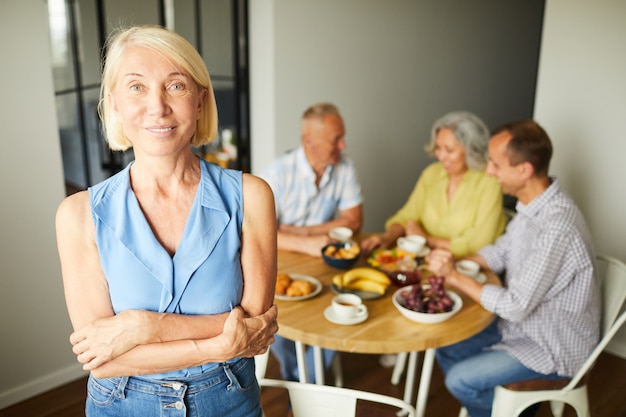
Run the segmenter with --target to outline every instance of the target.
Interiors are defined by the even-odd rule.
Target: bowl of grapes
[[[403,316],[410,320],[420,323],[439,323],[447,320],[458,312],[462,306],[462,300],[460,296],[452,291],[444,288],[445,277],[430,276],[428,279],[428,284],[423,284],[419,283],[403,287],[395,291],[392,298],[393,303]]]

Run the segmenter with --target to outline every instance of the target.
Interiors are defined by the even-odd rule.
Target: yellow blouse
[[[483,171],[468,170],[464,175],[461,183],[450,202],[447,195],[449,177],[441,163],[437,162],[428,166],[422,173],[407,202],[391,217],[385,222],[385,229],[396,223],[403,225],[409,220],[416,220],[428,235],[443,238],[450,239],[452,255],[460,257],[475,253],[483,247],[494,242],[503,231],[505,226],[505,218],[503,212],[502,193],[498,181]]]

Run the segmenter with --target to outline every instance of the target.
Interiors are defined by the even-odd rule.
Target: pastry
[[[291,296],[304,296],[310,294],[313,290],[313,286],[310,282],[303,280],[293,280],[287,289],[286,295]]]
[[[283,273],[279,273],[277,276],[275,291],[276,293],[281,295],[285,295],[287,292],[288,287],[291,285],[292,281],[291,277],[287,274]]]

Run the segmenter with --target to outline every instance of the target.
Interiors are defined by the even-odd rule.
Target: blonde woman
[[[181,36],[154,25],[123,30],[110,39],[103,73],[100,108],[106,137],[112,150],[133,149],[136,159],[118,174],[63,201],[57,212],[57,235],[67,306],[75,332],[70,337],[77,358],[90,372],[86,416],[154,416],[163,414],[186,416],[226,415],[233,416],[261,416],[260,391],[255,378],[253,356],[266,351],[277,329],[276,308],[272,306],[276,266],[276,226],[272,192],[265,182],[256,177],[211,165],[195,156],[190,149],[213,140],[217,129],[217,111],[208,72],[196,50]]]

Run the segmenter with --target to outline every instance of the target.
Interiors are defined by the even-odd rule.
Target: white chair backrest
[[[603,274],[602,289],[602,337],[607,333],[615,321],[626,299],[626,264],[615,258],[604,255],[597,255],[597,261],[598,273]]]
[[[357,401],[361,400],[390,405],[406,412],[409,417],[415,417],[415,408],[411,405],[398,398],[380,394],[340,387],[262,378],[258,381],[261,387],[280,387],[288,390],[289,396],[294,417],[355,417]]]
[[[602,277],[602,316],[601,339],[599,343],[578,372],[564,390],[569,390],[573,389],[589,370],[615,334],[626,320],[626,311],[620,312],[626,298],[626,264],[615,258],[604,255],[597,255],[598,266],[598,272]]]
[[[269,348],[264,354],[258,355],[254,357],[255,363],[255,373],[257,380],[259,380],[265,377],[268,365],[269,357]]]

